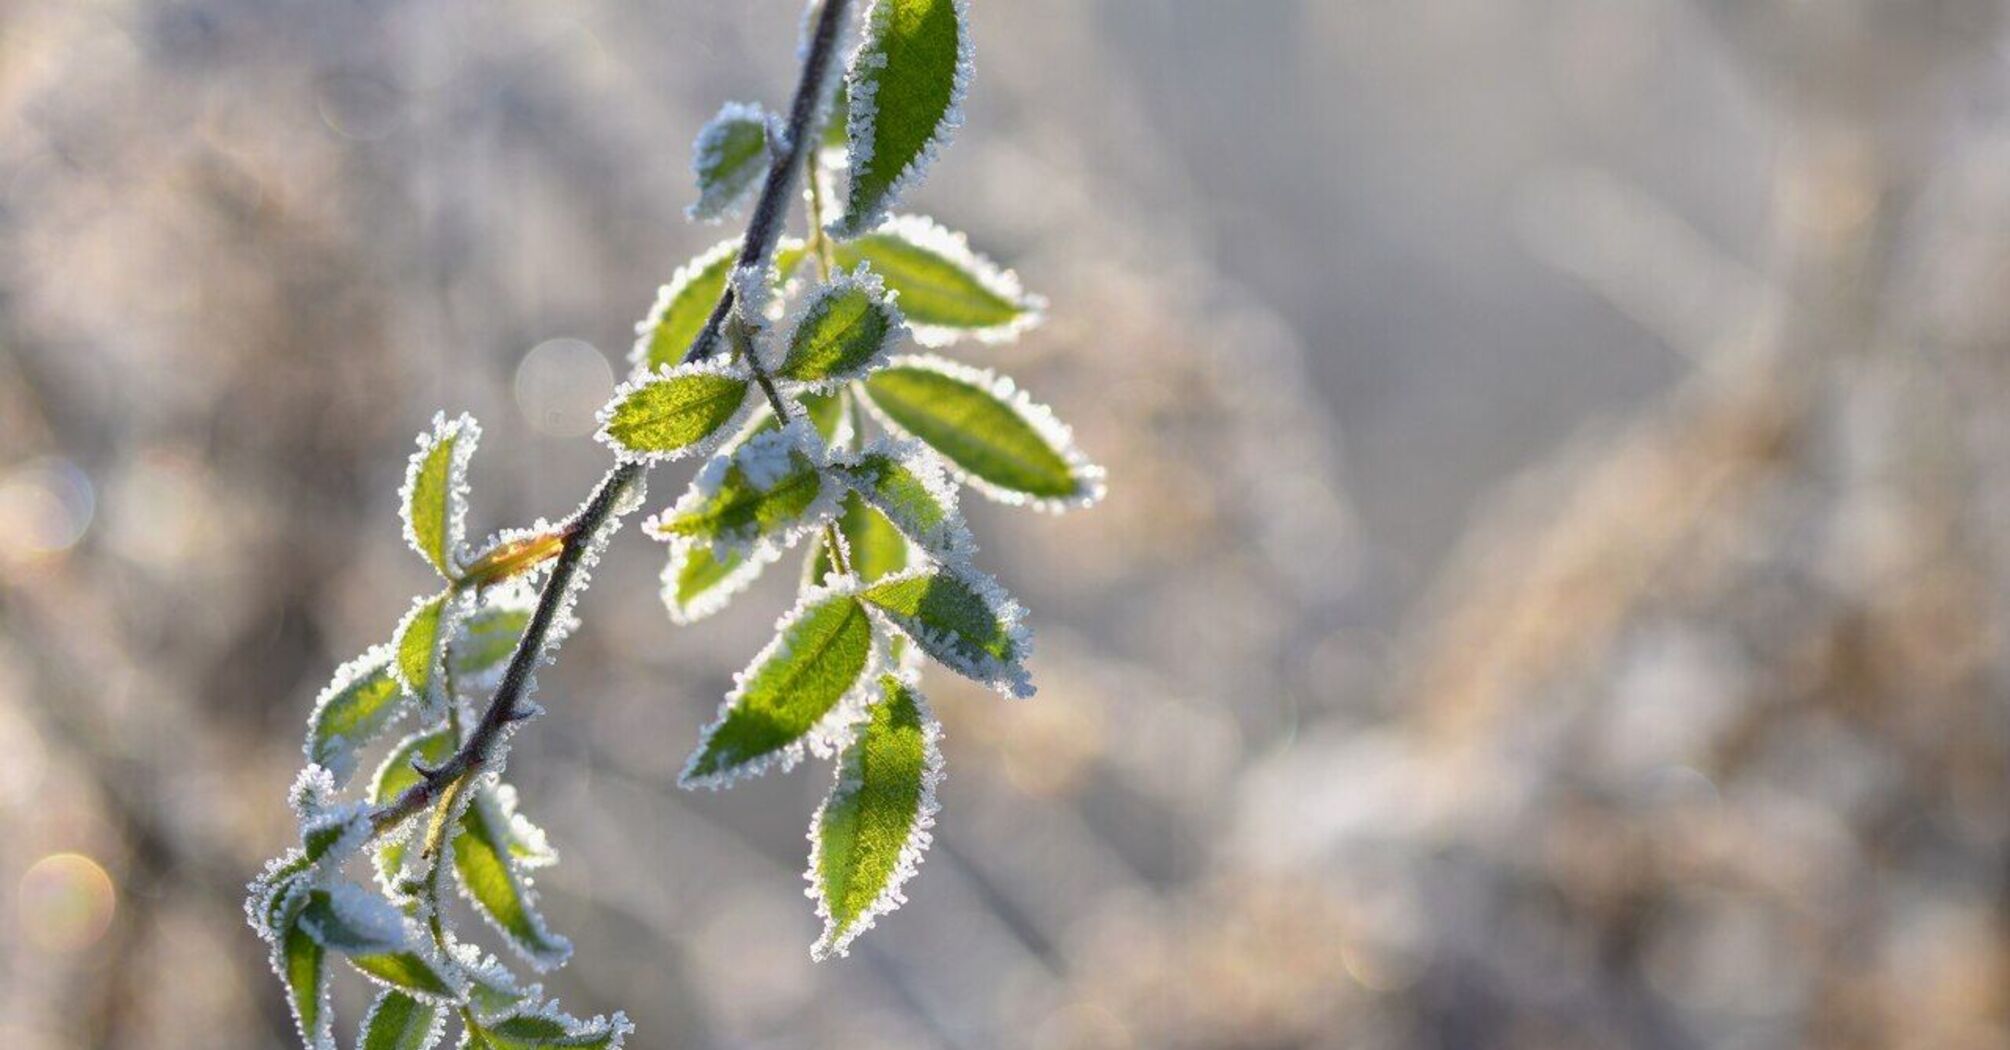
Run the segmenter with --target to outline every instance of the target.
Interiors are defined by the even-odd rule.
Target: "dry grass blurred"
[[[1009,364],[1111,470],[1112,498],[1087,515],[979,522],[989,564],[1036,610],[1040,698],[1017,706],[937,678],[950,766],[940,838],[902,910],[843,962],[811,966],[801,838],[821,774],[689,797],[670,787],[677,761],[785,596],[764,585],[721,621],[673,631],[653,598],[656,551],[624,535],[511,769],[567,859],[541,886],[582,955],[554,984],[575,1010],[629,1009],[647,1046],[1983,1048],[2010,1044],[2010,188],[2010,91],[1997,4],[1968,0],[1157,4],[976,1],[981,68],[972,122],[920,203],[1017,267],[1055,309]],[[392,498],[408,439],[438,407],[473,409],[489,426],[475,479],[478,528],[563,511],[598,473],[600,451],[577,434],[656,284],[715,232],[683,225],[687,141],[721,96],[773,99],[786,79],[796,4],[25,2],[0,10],[0,1043],[21,1048],[286,1046],[289,1023],[237,908],[244,878],[291,833],[280,801],[305,708],[335,663],[387,633],[419,575],[399,546]]]

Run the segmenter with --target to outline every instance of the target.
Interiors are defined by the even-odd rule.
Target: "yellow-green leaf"
[[[436,1004],[421,1001],[403,992],[387,989],[379,994],[364,1021],[358,1044],[359,1050],[429,1050],[439,1042],[444,1030],[445,1011]]]
[[[459,574],[458,558],[465,531],[467,496],[466,469],[481,432],[473,417],[464,414],[449,422],[443,413],[436,416],[429,431],[419,436],[417,450],[411,458],[401,496],[401,510],[407,542],[444,578],[454,580]]]
[[[942,455],[964,480],[988,496],[1005,502],[1033,504],[1049,510],[1088,504],[1102,496],[1102,470],[1088,462],[1074,446],[1070,432],[1046,408],[1031,401],[1010,379],[931,356],[904,356],[868,378],[863,385],[870,405],[890,428],[920,440]]]
[[[969,568],[953,569],[937,566],[890,578],[866,588],[858,595],[938,663],[1011,696],[1030,696],[1034,690],[1024,664],[1032,641],[1023,623],[1023,609],[993,580]]]
[[[844,954],[853,939],[904,900],[900,887],[911,877],[929,841],[928,831],[937,809],[934,791],[942,773],[938,726],[913,683],[888,675],[879,680],[880,697],[859,737],[845,749],[839,761],[835,785],[811,824],[812,850],[809,877],[826,928],[811,952],[815,959]]]
[[[961,120],[959,109],[970,77],[972,54],[965,0],[875,0],[865,16],[863,40],[846,75],[850,181],[845,214],[833,228],[840,237],[855,236],[876,226],[905,190],[918,181],[925,168]]]
[[[716,360],[681,366],[625,385],[602,412],[599,438],[627,460],[670,460],[707,451],[732,434],[736,424],[751,410],[753,383],[728,361]]]
[[[388,646],[377,646],[338,669],[329,685],[321,693],[310,716],[304,750],[308,761],[326,768],[338,787],[355,771],[358,752],[409,709],[393,668],[393,650]]]
[[[789,769],[809,749],[828,752],[847,717],[842,702],[859,686],[872,661],[873,628],[858,599],[842,591],[812,591],[778,623],[776,638],[755,657],[721,707],[718,719],[708,728],[680,778],[683,785],[720,787],[740,776],[756,774],[776,762]]]
[[[741,241],[736,238],[721,242],[677,270],[669,284],[663,286],[646,320],[637,326],[638,338],[631,356],[639,374],[652,373],[681,363],[724,293]]]
[[[769,167],[769,115],[757,104],[729,102],[704,126],[694,143],[694,165],[700,197],[689,209],[688,217],[699,220],[717,220],[734,209]]]

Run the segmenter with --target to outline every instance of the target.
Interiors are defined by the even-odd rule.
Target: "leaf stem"
[[[566,595],[595,537],[618,513],[624,497],[646,474],[646,464],[625,460],[607,471],[585,506],[563,528],[561,545],[530,621],[516,647],[502,681],[474,729],[453,756],[437,768],[423,769],[419,782],[371,812],[371,838],[380,836],[438,800],[451,800],[456,783],[490,764],[507,727],[525,715],[520,707]],[[823,0],[805,56],[792,103],[783,151],[773,159],[744,239],[737,266],[765,268],[781,230],[799,168],[813,145],[812,135],[850,0]],[[736,306],[730,281],[705,325],[684,356],[686,363],[705,359],[715,351],[721,329]],[[763,386],[772,401],[780,401],[764,378]],[[788,418],[777,403],[776,410],[784,421]]]

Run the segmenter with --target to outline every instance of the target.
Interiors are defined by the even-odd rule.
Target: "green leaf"
[[[712,615],[758,578],[763,569],[776,559],[778,552],[770,548],[756,548],[748,551],[718,550],[706,544],[681,542],[672,545],[669,561],[663,576],[663,597],[673,623],[688,624]]]
[[[669,510],[646,521],[644,529],[659,539],[705,543],[728,550],[787,545],[804,530],[816,527],[834,512],[838,488],[818,466],[819,442],[805,423],[798,422],[782,429],[756,434],[731,453],[714,458],[699,474],[686,494]]]
[[[1046,303],[1023,289],[1016,275],[970,249],[963,234],[947,230],[929,218],[903,214],[854,239],[836,243],[833,253],[835,264],[850,271],[864,264],[880,278],[886,291],[893,294],[915,341],[929,347],[945,346],[969,335],[987,343],[1007,342],[1040,321]],[[806,256],[806,249],[792,254],[777,253],[777,264],[785,276]]]
[[[466,479],[467,466],[481,432],[473,417],[463,414],[449,422],[443,413],[436,415],[430,430],[418,438],[418,448],[411,458],[401,496],[401,510],[407,542],[445,579],[457,579],[459,571],[457,560],[464,539],[468,487]]]
[[[769,167],[769,116],[760,105],[729,102],[703,127],[694,144],[694,165],[700,197],[689,209],[687,215],[694,220],[718,220],[735,208]]]
[[[533,614],[530,603],[520,605],[492,603],[468,617],[460,624],[447,661],[458,683],[464,687],[502,669],[510,659]]]
[[[901,312],[887,300],[878,280],[863,270],[857,275],[840,274],[811,294],[793,324],[781,362],[774,370],[775,377],[784,381],[814,385],[823,389],[860,377],[882,363],[902,328]]]
[[[495,1021],[483,1021],[469,1029],[468,1050],[546,1050],[550,1048],[585,1048],[589,1050],[616,1050],[634,1028],[621,1013],[585,1022],[548,1009],[540,1012],[521,1012]]]
[[[457,743],[449,727],[443,724],[408,736],[397,744],[376,771],[369,795],[372,805],[383,805],[418,783],[421,778],[412,765],[414,759],[436,768],[451,756]],[[382,884],[388,888],[395,885],[412,844],[412,835],[383,837],[376,845],[375,866]]]
[[[652,373],[681,363],[723,295],[741,243],[735,238],[717,244],[676,271],[670,283],[663,286],[646,320],[637,326],[638,337],[631,358],[639,374]]]
[[[920,443],[881,439],[865,450],[834,465],[831,470],[898,530],[940,560],[951,561],[967,558],[974,550],[974,542],[957,508],[956,489],[949,483],[939,460]]]
[[[1009,503],[1028,503],[1049,510],[1088,505],[1101,497],[1103,470],[1087,462],[1074,446],[1070,432],[1043,406],[1034,403],[1009,379],[932,356],[904,356],[868,378],[864,384],[870,406],[889,428],[922,441],[946,458],[963,479],[985,495]]]
[[[671,460],[707,451],[732,434],[736,424],[751,412],[753,385],[744,372],[725,360],[717,359],[681,366],[623,386],[602,413],[599,437],[626,460]]]
[[[535,896],[512,855],[513,847],[509,815],[486,790],[482,790],[464,812],[452,844],[454,869],[468,898],[519,955],[540,971],[561,965],[572,952],[568,940],[551,932],[535,908]]]
[[[478,966],[472,959],[463,956],[462,969],[468,980],[468,1003],[477,1016],[483,1018],[501,1018],[518,1012],[528,997],[536,992],[536,988],[527,991],[521,987],[516,977],[491,957]]]
[[[330,888],[316,888],[309,893],[297,924],[323,946],[353,956],[373,956],[395,954],[405,949],[410,940],[406,919],[384,900],[351,883],[338,883]]]
[[[817,959],[846,954],[849,943],[879,916],[902,904],[901,886],[912,876],[925,849],[937,807],[934,790],[941,777],[940,728],[912,683],[888,674],[880,679],[881,701],[874,706],[864,730],[841,756],[833,789],[812,820],[809,880],[826,928],[811,953]]]
[[[272,967],[286,988],[287,1001],[303,1044],[312,1050],[333,1046],[333,1019],[326,949],[297,924],[288,928],[272,949]]]
[[[320,694],[310,717],[304,750],[307,760],[328,770],[336,787],[347,781],[355,770],[358,752],[409,709],[393,669],[393,650],[388,646],[377,646],[338,669],[329,685]]]
[[[903,192],[919,180],[926,166],[961,121],[959,109],[971,74],[972,51],[967,19],[967,0],[875,0],[865,17],[864,38],[846,75],[850,180],[846,213],[833,230],[841,237],[855,236],[877,225]]]
[[[679,782],[686,786],[722,787],[740,776],[758,774],[777,761],[786,769],[794,766],[807,748],[824,755],[853,715],[843,702],[860,684],[872,661],[873,627],[858,599],[843,591],[812,590],[777,624],[777,635],[742,674],[685,767]]]
[[[439,672],[444,657],[445,641],[453,627],[452,618],[447,612],[454,593],[450,591],[418,600],[399,624],[392,643],[396,656],[393,666],[401,688],[425,710],[439,710],[444,701]]]
[[[402,990],[413,995],[443,1000],[457,997],[460,993],[445,971],[435,962],[411,949],[348,955],[350,964],[360,972],[386,986]]]
[[[358,1043],[359,1050],[432,1050],[444,1033],[445,1011],[436,1005],[418,1000],[400,991],[386,990],[379,994],[364,1021]]]
[[[948,668],[1009,695],[1024,697],[1033,694],[1032,682],[1022,663],[1030,652],[1030,636],[1023,624],[1023,610],[995,581],[971,569],[938,567],[888,579],[859,592],[860,599],[876,610],[932,658]]]
[[[851,570],[862,582],[870,583],[905,569],[909,559],[908,543],[901,533],[885,516],[863,501],[857,492],[848,492],[837,520],[838,530],[845,544]],[[812,556],[807,582],[812,585],[820,583],[835,570],[825,542],[820,540]]]

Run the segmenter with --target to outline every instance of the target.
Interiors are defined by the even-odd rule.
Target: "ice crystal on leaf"
[[[717,787],[812,757],[836,758],[833,787],[811,821],[810,892],[825,927],[811,955],[840,956],[877,918],[898,905],[929,841],[943,768],[940,727],[918,687],[924,659],[1016,697],[1032,694],[1025,611],[975,564],[976,545],[959,509],[960,484],[1000,501],[1056,511],[1096,501],[1103,475],[1074,445],[1070,430],[1005,377],[935,356],[894,354],[906,339],[927,346],[1012,340],[1038,322],[1045,303],[963,237],[925,217],[890,214],[960,124],[973,50],[967,0],[855,0],[812,0],[805,12],[802,73],[786,124],[757,105],[727,104],[696,138],[697,218],[718,219],[761,187],[746,234],[720,241],[676,270],[637,329],[630,376],[600,411],[598,435],[617,462],[570,517],[500,530],[470,553],[468,465],[481,433],[473,417],[437,415],[419,437],[398,493],[403,537],[441,579],[408,600],[385,639],[338,669],[308,716],[303,770],[288,797],[298,816],[298,842],[249,882],[245,918],[266,944],[303,1046],[335,1048],[331,973],[340,959],[378,989],[356,1035],[362,1050],[430,1050],[455,1026],[463,1049],[618,1048],[632,1029],[624,1015],[576,1019],[457,929],[454,915],[471,909],[509,954],[539,973],[567,961],[573,946],[541,916],[532,873],[557,861],[549,835],[520,812],[518,793],[506,780],[514,734],[539,714],[536,676],[576,626],[575,610],[611,537],[642,504],[649,470],[680,459],[704,461],[679,499],[644,524],[670,547],[661,591],[672,620],[688,624],[721,608],[787,551],[805,547],[796,602],[737,676],[679,776],[685,787]],[[778,239],[798,196],[808,214],[807,240]],[[375,866],[374,891],[348,879],[366,852]],[[365,785],[349,787],[365,754],[385,753]]]

